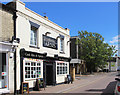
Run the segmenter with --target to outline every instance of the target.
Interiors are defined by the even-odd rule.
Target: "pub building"
[[[12,2],[8,3],[8,5],[14,7],[13,4],[14,4],[17,11],[16,14],[17,14],[16,25],[16,38],[19,38],[20,40],[19,44],[16,49],[16,90],[19,94],[20,92],[22,87],[22,83],[24,82],[28,82],[29,84],[29,88],[32,89],[35,87],[36,79],[39,78],[43,78],[45,81],[45,85],[55,85],[60,83],[64,83],[66,79],[67,75],[69,75],[69,71],[70,53],[70,36],[69,29],[67,28],[63,28],[49,20],[47,16],[42,16],[25,7],[25,3],[24,3],[19,0],[15,0],[15,2]]]

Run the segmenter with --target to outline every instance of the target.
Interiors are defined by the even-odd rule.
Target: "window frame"
[[[24,79],[24,81],[31,80],[38,78],[41,78],[42,72],[41,74],[42,70],[41,72],[42,68],[41,70],[42,66],[41,68],[42,62],[40,61],[35,61],[29,60],[25,60],[24,63],[24,68],[23,66],[24,72],[23,70],[24,75],[23,73]],[[25,69],[26,67],[30,67],[30,78],[26,78],[26,70]],[[32,66],[34,68],[35,66],[35,73],[36,71],[35,78],[33,77],[32,79]],[[37,65],[33,66],[31,65],[31,63],[35,63]],[[26,63],[30,63],[30,65],[26,65]],[[40,65],[38,67],[38,62]],[[38,71],[37,68],[40,68]],[[40,72],[40,74],[36,73],[39,72]],[[40,77],[37,76],[40,75]],[[34,70],[33,69],[33,71],[34,71]],[[34,75],[34,74],[33,73],[33,75]]]
[[[60,38],[60,52],[64,52],[64,38]],[[61,49],[61,47],[62,47],[62,48]]]
[[[68,63],[67,62],[63,62],[61,63],[61,62],[56,62],[56,68],[57,69],[56,72],[57,72],[56,74],[59,76],[59,75],[65,75],[68,74]],[[59,67],[59,70],[58,70]],[[60,68],[62,68],[60,69]],[[62,70],[62,71],[61,71]],[[59,73],[58,73],[59,72]]]
[[[35,27],[31,25],[30,32],[30,46],[35,47],[39,46],[38,45],[38,28]],[[34,39],[36,39],[35,42],[35,44],[32,44],[31,42],[31,38],[33,38],[33,36],[31,36],[31,32],[36,32],[34,33],[35,35]],[[32,28],[33,28],[33,29],[32,30]]]

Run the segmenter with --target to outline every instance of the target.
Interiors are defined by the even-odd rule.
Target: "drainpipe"
[[[16,89],[16,48],[13,49],[15,49],[14,56],[14,95],[16,95],[17,94]],[[13,18],[14,22],[14,35],[13,40],[16,40],[16,21],[17,17],[16,12],[18,11],[14,10]]]

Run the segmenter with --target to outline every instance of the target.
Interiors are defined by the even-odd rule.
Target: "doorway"
[[[6,59],[6,53],[0,53],[0,89],[8,88],[7,74],[7,65],[6,62],[7,64]]]
[[[46,85],[53,85],[53,65],[49,65],[51,64],[47,65],[46,66]]]

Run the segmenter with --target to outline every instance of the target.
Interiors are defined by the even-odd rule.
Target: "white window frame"
[[[42,68],[41,64],[42,66],[42,62],[40,61],[36,61],[28,60],[24,60],[23,71],[24,75],[23,73],[24,79],[24,81],[29,80],[36,79],[37,78],[41,78],[42,73],[42,69],[41,68]],[[37,72],[37,67],[40,67],[40,68],[39,72],[40,70],[40,74],[39,75],[41,76],[37,77],[37,73],[35,74],[35,78],[33,78],[32,79],[31,74],[32,76],[31,71],[32,73],[31,68],[34,67],[35,67],[35,72]],[[25,73],[25,67],[30,67],[30,78],[26,78],[25,75],[26,71]],[[38,63],[40,63],[40,66],[35,65],[37,66],[31,66],[32,61],[33,62],[37,64]],[[29,63],[31,64],[29,66],[24,64]]]
[[[64,75],[68,74],[68,62],[56,62],[56,71],[57,73],[55,74],[60,75]],[[60,71],[61,71],[60,68],[62,68],[62,74]],[[64,67],[66,69],[63,70]],[[59,67],[59,70],[58,69]],[[58,74],[58,72],[59,72],[59,73]]]
[[[34,46],[37,47],[38,43],[38,28],[35,27],[31,25],[30,34],[30,46]],[[34,41],[32,44],[31,42],[31,38],[35,39],[35,45],[34,43],[33,45]],[[33,36],[31,36],[31,32],[35,32],[32,34],[36,34]],[[33,30],[33,28],[34,28],[34,29]],[[34,38],[34,36],[35,36],[35,37]],[[32,39],[32,41],[33,41],[33,40]]]
[[[64,39],[62,38],[60,38],[60,52],[64,52]]]

